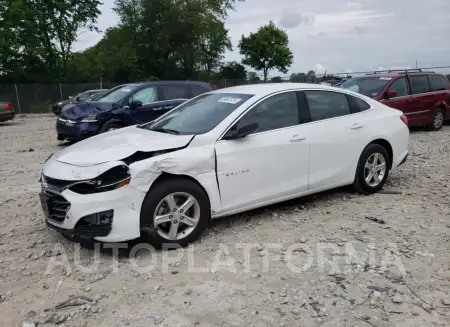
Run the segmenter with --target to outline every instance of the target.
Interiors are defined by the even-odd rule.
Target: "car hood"
[[[134,126],[130,126],[109,132],[103,133],[92,137],[74,144],[59,152],[55,156],[55,160],[72,165],[86,167],[101,164],[106,162],[122,160],[132,155],[137,152],[151,152],[177,148],[186,146],[193,139],[194,135],[175,135],[151,131]]]
[[[65,101],[56,102],[55,101],[54,106],[57,106],[62,107],[71,102],[71,100],[63,100]]]
[[[102,112],[111,110],[117,107],[117,104],[112,103],[91,101],[89,102],[83,102],[69,103],[65,105],[61,113],[61,118],[69,119],[74,120],[86,117],[92,114],[96,114]]]

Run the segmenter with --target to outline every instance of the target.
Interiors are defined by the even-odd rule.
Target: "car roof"
[[[150,86],[155,85],[153,86],[172,84],[190,84],[205,85],[209,86],[209,84],[205,82],[197,81],[191,81],[187,80],[183,81],[177,80],[170,81],[172,80],[169,80],[165,81],[158,81],[144,82],[128,83],[123,85],[132,86],[139,86],[137,87],[146,86]]]
[[[209,93],[226,93],[247,94],[251,94],[257,96],[262,96],[280,91],[309,89],[330,90],[336,90],[336,88],[326,85],[315,84],[307,83],[293,83],[288,82],[284,83],[274,83],[254,84],[238,86],[230,87],[222,89],[215,90]]]
[[[423,71],[424,72],[407,72],[387,73],[378,73],[368,74],[361,76],[353,77],[354,79],[365,78],[367,78],[388,77],[393,78],[393,77],[409,75],[409,76],[420,75],[444,75],[440,73]]]

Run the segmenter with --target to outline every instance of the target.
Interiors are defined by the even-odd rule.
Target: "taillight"
[[[406,116],[405,115],[401,115],[403,116],[400,116],[400,118],[403,122],[403,124],[404,122],[407,127],[408,125],[408,120]]]
[[[12,106],[9,104],[4,104],[3,107],[3,109],[8,110],[12,110]]]

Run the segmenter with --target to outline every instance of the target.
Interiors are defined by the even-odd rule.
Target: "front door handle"
[[[155,111],[164,110],[164,107],[154,107],[153,110]]]
[[[297,142],[302,141],[306,139],[306,136],[302,136],[295,134],[295,136],[294,134],[290,140],[290,142]]]
[[[357,123],[356,123],[352,125],[351,129],[360,129],[364,127],[364,125]]]
[[[166,109],[166,110],[174,108],[174,106],[167,106],[163,108]]]

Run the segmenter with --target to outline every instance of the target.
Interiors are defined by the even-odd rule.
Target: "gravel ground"
[[[54,131],[55,116],[20,116],[13,122],[0,124],[0,174],[3,178],[0,190],[0,326],[248,326],[438,326],[450,326],[450,190],[448,183],[450,176],[450,125],[439,132],[414,131],[411,135],[410,159],[399,170],[392,173],[382,193],[370,196],[361,196],[345,188],[288,202],[213,222],[211,227],[199,241],[180,251],[140,251],[133,255],[131,246],[121,251],[116,262],[112,250],[87,247],[80,248],[45,227],[38,199],[38,178],[43,162],[53,152],[61,148]],[[240,246],[255,246],[246,253]]]

